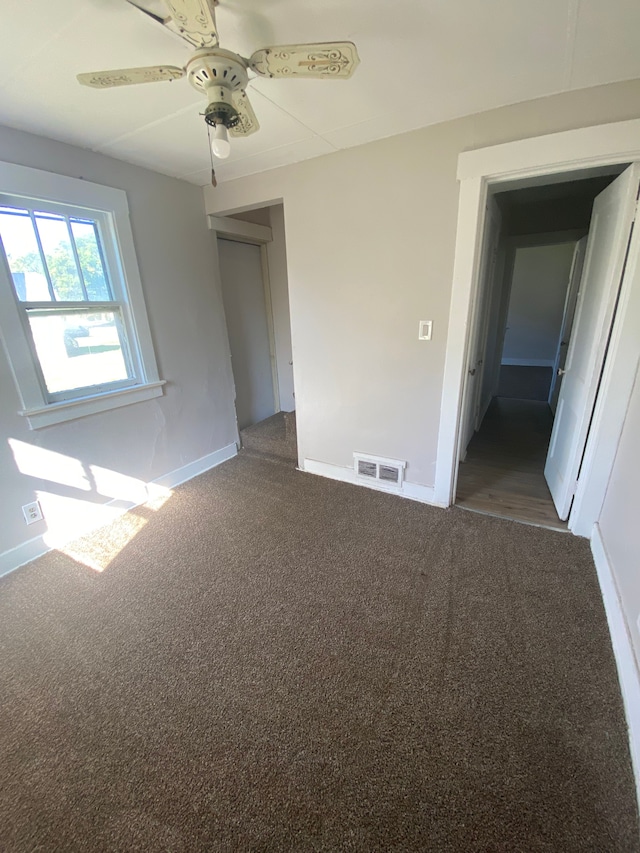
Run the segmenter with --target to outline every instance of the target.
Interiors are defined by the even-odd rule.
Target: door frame
[[[539,178],[548,178],[547,184],[570,179],[573,173],[589,171],[593,174],[610,166],[640,160],[640,119],[561,132],[464,152],[459,156],[457,174],[460,186],[454,266],[435,477],[434,502],[443,506],[450,506],[455,500],[460,444],[460,418],[466,402],[466,370],[473,333],[471,322],[475,313],[479,284],[480,262],[487,198],[490,188],[504,190],[520,188]],[[637,259],[640,254],[640,228],[635,228],[610,344],[569,522],[569,529],[580,535],[589,536],[599,515],[633,383],[635,365],[618,364],[620,335],[633,274],[638,270]],[[612,366],[616,363],[616,399],[623,397],[622,404],[604,417],[604,402],[611,399]]]
[[[260,249],[260,257],[268,335],[274,406],[276,413],[281,411],[281,407],[274,323],[268,260],[267,246],[273,239],[273,233],[271,227],[256,224],[219,215],[208,215],[209,230],[215,231],[216,239],[224,239],[256,246]]]
[[[569,281],[566,293],[560,330],[553,368],[552,379],[548,399],[549,404],[555,418],[558,396],[553,407],[552,400],[557,388],[559,397],[561,382],[557,382],[559,378],[558,369],[564,368],[571,338],[577,305],[577,298],[584,268],[588,238],[588,234],[577,240],[575,245]]]

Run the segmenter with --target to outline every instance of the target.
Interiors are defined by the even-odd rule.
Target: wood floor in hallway
[[[546,403],[527,400],[494,398],[487,412],[480,430],[474,436],[469,445],[465,462],[460,464],[456,501],[459,506],[477,511],[561,530],[567,530],[567,524],[558,518],[544,475],[544,467],[553,421],[551,410]]]

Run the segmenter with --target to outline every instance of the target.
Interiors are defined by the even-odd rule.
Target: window
[[[0,163],[0,325],[24,407],[21,413],[27,417],[31,427],[42,426],[161,395],[162,391],[153,354],[129,222],[126,195],[120,191],[79,180]]]

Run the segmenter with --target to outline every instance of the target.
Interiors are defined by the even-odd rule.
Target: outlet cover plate
[[[35,501],[22,507],[23,514],[27,525],[43,520],[43,514],[39,502]]]

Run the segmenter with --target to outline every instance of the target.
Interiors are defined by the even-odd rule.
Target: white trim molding
[[[234,240],[240,242],[246,242],[259,245],[270,243],[273,239],[271,227],[260,225],[229,217],[210,214],[208,217],[208,225],[209,229],[215,231],[218,237]]]
[[[551,182],[570,178],[577,170],[591,174],[602,173],[603,167],[640,161],[640,118],[628,121],[584,128],[527,139],[462,153],[458,160],[458,175],[460,190],[454,265],[435,478],[435,503],[446,506],[454,502],[458,468],[460,419],[466,391],[465,375],[480,269],[480,258],[487,197],[490,189],[504,190],[524,186],[536,179],[544,178]],[[583,518],[573,511],[570,521],[570,529],[583,532],[588,521],[585,510]],[[597,442],[597,419],[590,434],[586,451],[589,456],[589,446]],[[590,516],[589,531],[596,519]],[[586,476],[580,488],[587,489]],[[573,505],[581,506],[583,502],[576,500]]]
[[[465,152],[459,156],[457,174],[460,181],[481,177],[501,182],[529,178],[533,174],[549,174],[560,175],[587,168],[596,168],[617,163],[629,163],[638,159],[640,151],[640,118],[627,121],[593,126],[528,138]]]
[[[443,506],[435,502],[433,487],[413,483],[403,480],[401,488],[385,486],[383,482],[375,480],[368,481],[358,476],[353,467],[343,467],[311,459],[304,459],[303,466],[300,470],[304,472],[343,482],[377,491],[381,491],[430,505]]]
[[[630,752],[636,788],[636,794],[640,807],[640,676],[627,623],[612,569],[598,524],[595,524],[592,532],[591,547],[603,600],[620,684],[628,730]]]
[[[87,525],[75,529],[73,537],[66,536],[56,539],[55,534],[46,533],[27,541],[16,547],[0,554],[0,577],[7,574],[58,547],[62,547],[71,540],[88,534],[142,504],[115,498],[100,505],[99,509],[106,510],[104,517]],[[237,455],[237,445],[233,443],[170,472],[146,484],[145,488],[149,499],[156,497],[159,491],[169,490],[219,465]]]
[[[165,380],[160,380],[156,382],[147,383],[58,403],[54,403],[38,408],[21,410],[17,413],[26,417],[30,430],[63,422],[73,418],[78,418],[162,396]]]
[[[555,361],[548,359],[534,359],[512,358],[503,358],[500,365],[509,366],[545,367],[553,368]]]
[[[97,239],[108,284],[109,299],[103,302],[91,300],[86,291],[80,302],[54,297],[53,289],[45,303],[18,299],[8,261],[0,240],[0,323],[2,327],[2,341],[21,402],[19,414],[27,419],[29,428],[35,429],[163,395],[163,382],[159,377],[132,232],[126,192],[83,180],[10,163],[0,162],[0,186],[3,203],[15,207],[26,206],[26,210],[46,210],[68,216],[88,217],[100,232]],[[60,317],[73,312],[91,313],[92,305],[94,311],[112,311],[118,315],[124,336],[120,340],[122,357],[126,364],[126,377],[105,380],[104,384],[82,387],[50,388],[42,370],[42,362],[29,327],[27,311],[34,308],[57,312]],[[42,261],[44,272],[47,265],[43,253]]]

